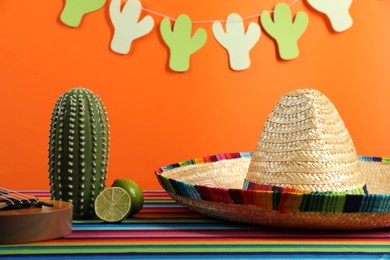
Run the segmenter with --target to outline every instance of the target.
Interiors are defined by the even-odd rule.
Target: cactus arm
[[[280,3],[275,7],[272,21],[271,17],[269,12],[263,12],[260,18],[261,23],[266,32],[276,41],[278,48],[279,54],[282,59],[289,60],[296,58],[299,54],[298,43],[297,45],[298,40],[306,29],[308,24],[308,19],[307,14],[303,12],[299,12],[296,17],[294,22],[292,16],[291,11],[288,5],[284,3]]]
[[[268,11],[263,11],[263,12],[260,17],[260,21],[263,27],[270,36],[274,37],[275,34],[276,36],[276,32],[274,24],[270,14]]]
[[[111,2],[109,6],[109,11],[110,19],[113,25],[117,24],[121,22],[121,15],[120,17],[121,11],[121,0],[111,0]]]
[[[153,29],[154,25],[154,21],[152,17],[150,16],[145,16],[138,24],[138,25],[140,29],[135,32],[135,37],[136,39],[146,35],[147,34]]]
[[[192,30],[192,22],[189,16],[182,14],[175,21],[172,30],[170,20],[167,18],[162,19],[160,26],[160,32],[163,39],[166,44],[169,48],[170,52],[169,62],[169,66],[173,71],[182,72],[187,71],[189,68],[191,55],[200,49],[206,42],[207,38],[207,34],[205,30],[201,28],[197,29],[191,38]]]
[[[167,18],[163,18],[160,24],[160,32],[162,37],[164,41],[168,46],[169,48],[172,44],[173,38],[173,33],[171,29],[171,24],[169,19]]]
[[[99,98],[88,90],[79,88],[68,91],[59,98],[52,113],[50,129],[49,154],[49,173],[51,195],[52,199],[72,202],[74,207],[73,219],[89,219],[94,217],[94,200],[99,193],[104,189],[107,170],[109,147],[109,127],[104,106]]]
[[[65,24],[71,27],[77,27],[79,26],[84,15],[88,13],[93,12],[103,7],[106,1],[107,0],[82,0],[84,1],[76,0],[66,0],[65,5],[62,11],[60,16],[60,20]]]
[[[191,40],[191,43],[189,51],[189,55],[191,55],[200,49],[206,43],[207,39],[207,33],[203,28],[199,28],[194,34]]]
[[[226,34],[223,30],[222,26],[220,22],[215,22],[212,27],[214,35],[218,42],[228,51],[230,66],[234,70],[243,70],[249,68],[250,64],[250,60],[249,53],[251,49],[255,44],[259,40],[261,32],[259,25],[255,23],[250,23],[246,32],[245,31],[244,24],[242,18],[237,14],[232,13],[228,17],[226,23]]]
[[[309,19],[305,12],[299,11],[301,12],[298,12],[294,20],[294,27],[297,29],[293,32],[295,32],[295,36],[293,36],[297,39],[302,36],[302,35],[305,31],[308,25],[309,21]]]
[[[353,24],[353,20],[349,12],[349,9],[352,3],[352,0],[325,0],[327,1],[321,0],[308,0],[307,2],[315,9],[320,12],[324,13],[328,18],[331,23],[333,29],[337,32],[341,32],[346,30],[350,28]]]
[[[221,22],[220,22],[217,21],[212,24],[212,29],[214,36],[221,45],[225,47],[228,43],[226,40],[227,40],[226,34],[224,30]]]
[[[111,41],[111,49],[115,52],[121,54],[125,54],[129,53],[133,41],[149,33],[152,29],[154,25],[154,21],[151,16],[147,16],[138,22],[141,12],[142,8],[141,3],[137,0],[128,0],[123,8],[122,13],[120,10],[121,0],[112,0],[109,10],[111,20],[114,26],[114,33],[113,37]]]
[[[261,31],[260,26],[256,23],[253,22],[249,24],[248,27],[246,34],[244,35],[245,39],[244,43],[245,43],[246,48],[249,50],[253,48],[253,47],[258,41],[261,35]]]

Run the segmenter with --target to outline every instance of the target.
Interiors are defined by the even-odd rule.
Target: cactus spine
[[[71,202],[74,206],[73,215],[73,219],[88,219],[94,217],[94,201],[97,195],[104,189],[107,171],[109,147],[109,126],[104,105],[99,98],[90,91],[82,88],[76,88],[69,91],[60,96],[53,110],[51,119],[49,147],[49,173],[51,198],[55,200],[62,200]]]

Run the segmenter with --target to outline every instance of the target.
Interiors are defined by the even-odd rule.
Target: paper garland
[[[169,19],[165,18],[161,21],[160,26],[160,30],[162,38],[169,48],[170,54],[169,67],[174,71],[179,72],[183,72],[188,70],[190,65],[190,56],[201,48],[205,44],[207,39],[207,35],[206,31],[202,28],[197,29],[191,38],[192,28],[192,22],[189,16],[182,14],[175,20],[174,25],[172,30],[171,23]]]
[[[221,22],[214,22],[212,27],[213,33],[218,42],[225,48],[227,49],[229,55],[230,67],[234,70],[244,70],[250,67],[250,61],[249,52],[259,39],[261,34],[261,30],[258,24],[253,22],[249,24],[247,31],[245,32],[244,24],[242,19],[240,15],[234,13],[229,15],[226,21],[226,33],[223,29]]]
[[[165,16],[160,23],[160,33],[170,52],[169,67],[175,72],[185,72],[190,68],[190,56],[203,47],[207,39],[207,32],[202,28],[198,28],[192,35],[192,27],[194,23],[188,15],[182,14],[176,19],[170,18]],[[299,11],[293,20],[290,6],[299,0],[294,0],[290,5],[283,3],[278,3],[273,11],[265,11],[258,17],[263,28],[276,42],[280,59],[289,60],[297,58],[299,54],[299,50],[297,42],[307,28],[309,20],[307,14]],[[240,15],[233,13],[227,16],[226,21],[206,21],[213,23],[212,30],[215,38],[228,52],[230,68],[234,70],[244,70],[250,68],[250,51],[260,38],[261,32],[259,24],[251,22],[245,32],[243,19]],[[140,15],[142,10],[164,16],[156,12],[143,8],[139,0],[127,0],[121,12],[121,4],[123,0],[112,0],[109,7],[110,20],[115,28],[110,47],[112,51],[121,54],[129,53],[133,41],[150,33],[154,26],[154,19],[148,15],[140,20]],[[352,26],[352,18],[348,12],[353,0],[306,0],[314,9],[327,15],[335,32],[345,31]],[[66,0],[60,19],[63,23],[71,27],[78,27],[84,15],[97,10],[104,6],[106,0]],[[223,28],[222,22],[226,23],[226,32]],[[171,20],[175,21],[172,29]]]
[[[65,24],[71,27],[78,27],[84,15],[88,13],[93,12],[103,7],[106,2],[106,0],[82,0],[84,1],[76,0],[66,0],[65,5],[62,11],[60,16],[60,20]]]
[[[306,29],[309,21],[306,13],[302,12],[298,12],[294,20],[293,20],[289,5],[282,3],[276,6],[273,15],[273,20],[268,12],[264,12],[261,16],[261,23],[263,27],[270,36],[276,40],[280,57],[285,60],[290,60],[298,57],[299,53],[297,42],[299,38],[303,33]]]
[[[352,0],[307,0],[310,5],[318,11],[326,14],[330,21],[333,28],[336,32],[341,32],[346,30],[352,26],[353,22],[351,15],[349,13],[349,9],[352,3]]]
[[[154,25],[154,19],[150,16],[145,16],[142,20],[138,22],[142,8],[141,3],[137,0],[128,0],[123,8],[121,12],[121,0],[112,0],[109,8],[110,18],[113,24],[114,28],[114,34],[111,43],[111,50],[117,53],[122,54],[126,54],[130,51],[131,45],[134,40],[143,36],[147,34],[152,30]]]

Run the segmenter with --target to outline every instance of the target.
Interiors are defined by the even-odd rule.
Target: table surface
[[[109,259],[113,258],[130,259],[232,259],[257,259],[261,258],[288,259],[311,259],[316,258],[327,259],[331,258],[344,259],[386,259],[390,257],[390,228],[366,231],[319,231],[288,229],[283,229],[245,224],[226,222],[200,215],[175,202],[163,191],[145,191],[145,204],[143,209],[134,217],[127,219],[121,223],[111,224],[96,220],[86,221],[74,221],[71,234],[63,238],[47,241],[13,245],[0,245],[0,258],[46,259],[57,258],[76,258]],[[43,191],[28,191],[40,198],[48,197],[50,193]]]

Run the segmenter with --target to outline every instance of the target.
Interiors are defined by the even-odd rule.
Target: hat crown
[[[246,178],[247,183],[267,185],[317,192],[353,190],[364,186],[364,176],[360,171],[356,151],[350,135],[332,102],[322,93],[313,89],[299,89],[283,96],[270,114],[265,124],[260,138],[254,151]]]

